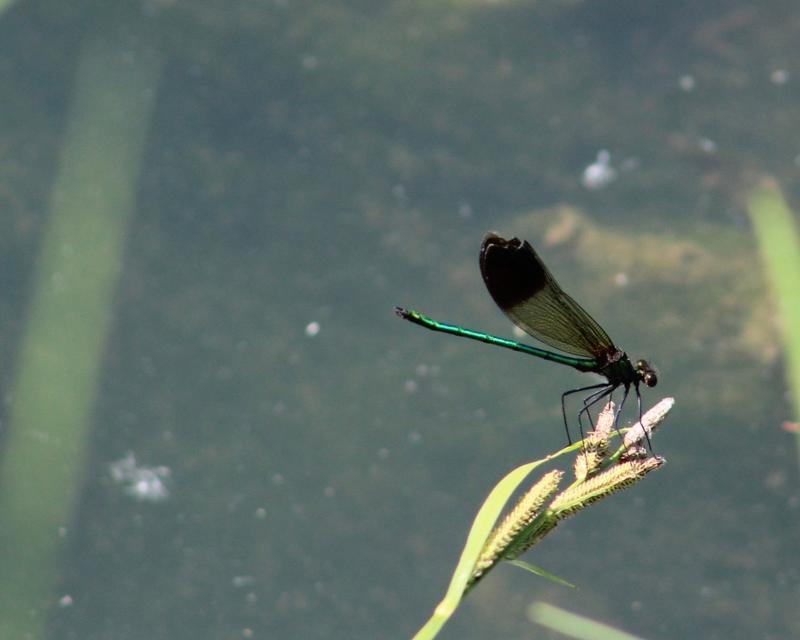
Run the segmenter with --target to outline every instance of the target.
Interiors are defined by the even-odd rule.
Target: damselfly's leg
[[[566,396],[585,391],[595,389],[605,388],[608,386],[607,382],[594,385],[568,390],[562,394],[561,398],[562,414],[566,433],[568,441],[568,444],[572,444],[566,415],[565,402]],[[582,428],[579,423],[579,428],[581,428],[581,435],[582,433]],[[579,415],[579,422],[580,420],[580,413]]]
[[[638,384],[635,385],[635,390],[637,398],[637,402],[639,418],[639,423],[641,426],[642,416],[642,402]],[[652,453],[652,445],[650,440],[649,435],[646,430],[644,430],[646,440],[647,442],[648,448]],[[644,429],[643,424],[642,427]]]
[[[614,427],[620,437],[620,441],[622,441],[622,435],[619,429],[619,422],[622,411],[629,393],[630,384],[626,384],[624,388],[624,392],[622,400],[618,408],[616,409],[614,421]]]
[[[593,423],[591,419],[589,411],[594,404],[606,397],[611,395],[616,388],[616,385],[605,384],[600,390],[589,395],[583,402],[583,408],[579,411],[578,416],[579,427],[582,440],[584,437],[582,422],[582,414],[586,414],[593,429]]]

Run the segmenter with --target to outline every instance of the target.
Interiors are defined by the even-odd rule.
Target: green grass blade
[[[435,609],[431,617],[415,636],[413,640],[426,640],[434,637],[456,610],[463,597],[479,556],[499,517],[513,494],[533,470],[559,456],[573,451],[580,447],[580,443],[575,443],[545,458],[519,466],[507,474],[493,489],[484,502],[474,520],[464,548],[444,598]]]
[[[748,196],[748,209],[766,273],[776,300],[780,316],[788,381],[795,411],[794,420],[800,419],[800,285],[800,236],[796,220],[776,182],[765,178]],[[800,456],[800,434],[797,441]]]
[[[136,188],[160,69],[160,57],[145,46],[143,31],[129,40],[111,34],[91,37],[80,54],[71,110],[36,271],[33,278],[28,320],[20,342],[8,424],[4,425],[0,489],[0,637],[38,639],[47,636],[47,619],[54,601],[53,591],[60,575],[58,554],[65,542],[59,530],[68,530],[82,483],[94,401],[99,388],[104,345],[112,324],[114,292],[121,269],[128,222],[135,209]],[[113,25],[104,23],[104,34]]]
[[[530,620],[566,636],[582,640],[640,640],[640,638],[610,626],[541,602],[532,603],[528,611],[528,616]]]
[[[577,588],[576,585],[566,580],[539,567],[518,559],[507,561],[513,565],[535,574],[536,575],[545,578],[563,586],[573,588]]]
[[[638,436],[630,442],[634,456],[621,462],[602,453],[608,453],[608,440],[613,437],[614,405],[610,401],[600,415],[595,429],[586,439],[568,446],[542,459],[519,466],[507,474],[492,490],[475,517],[460,558],[445,595],[429,619],[414,636],[414,640],[427,640],[434,638],[456,610],[466,594],[481,581],[490,570],[502,561],[510,562],[533,573],[570,587],[574,585],[539,568],[516,559],[554,529],[560,521],[575,514],[587,506],[627,488],[664,464],[664,459],[656,456],[642,457],[638,456]],[[579,452],[572,466],[575,479],[565,490],[559,486],[566,472],[556,469],[547,473],[520,495],[513,508],[507,509],[510,500],[533,470],[561,456],[573,452]],[[667,397],[642,416],[642,428],[651,434],[663,420],[673,404],[673,399]],[[597,457],[596,466],[580,462]],[[500,516],[505,513],[503,520],[498,524]],[[586,637],[612,637],[595,635]]]

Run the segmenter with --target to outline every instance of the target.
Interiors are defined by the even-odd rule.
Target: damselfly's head
[[[643,360],[637,360],[635,368],[637,378],[647,386],[652,387],[656,386],[658,379],[655,369],[651,367],[647,361]]]

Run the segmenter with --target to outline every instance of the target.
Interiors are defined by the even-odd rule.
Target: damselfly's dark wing
[[[565,353],[602,360],[617,350],[609,336],[591,316],[572,298],[564,292],[529,243],[515,238],[507,240],[490,233],[483,240],[480,253],[480,267],[484,282],[493,299],[514,324],[536,339]]]

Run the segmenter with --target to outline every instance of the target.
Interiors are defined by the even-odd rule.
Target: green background
[[[776,313],[747,218],[745,197],[755,178],[769,172],[798,208],[799,15],[793,2],[428,1],[176,0],[113,3],[34,1],[15,4],[0,17],[0,318],[0,454],[11,442],[16,391],[56,189],[70,162],[64,151],[80,97],[79,62],[100,38],[134,70],[156,58],[151,103],[139,164],[127,173],[135,188],[121,246],[89,416],[79,443],[79,468],[60,531],[46,529],[60,545],[51,563],[30,562],[51,594],[35,607],[8,599],[51,638],[399,638],[411,636],[442,596],[470,521],[489,488],[509,469],[563,445],[559,394],[594,379],[542,361],[424,331],[394,317],[393,305],[414,307],[437,318],[508,336],[512,331],[483,288],[477,265],[478,244],[487,230],[529,238],[563,285],[634,358],[645,357],[658,367],[660,382],[644,401],[675,396],[676,406],[653,445],[670,463],[637,486],[566,523],[525,559],[580,585],[571,591],[510,567],[499,567],[467,599],[441,637],[549,637],[525,618],[527,604],[540,599],[650,638],[785,638],[798,635],[798,480],[794,439],[780,425],[798,417],[789,402]],[[168,466],[170,497],[159,503],[136,501],[113,479],[108,466],[131,451],[142,466]],[[102,190],[127,139],[86,140],[101,160],[81,188]],[[600,190],[584,188],[580,176],[601,149],[608,149],[618,178]],[[33,496],[26,511],[34,521],[41,506]],[[14,576],[4,561],[0,584]],[[41,473],[17,460],[20,473]]]

